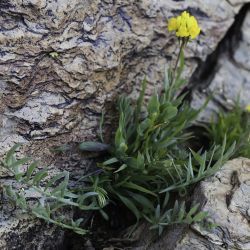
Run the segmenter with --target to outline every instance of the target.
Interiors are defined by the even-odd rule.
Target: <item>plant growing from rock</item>
[[[226,148],[229,148],[232,143],[236,141],[235,149],[232,157],[236,158],[240,156],[250,158],[250,104],[244,109],[240,105],[238,100],[229,112],[221,111],[219,112],[217,117],[213,117],[210,123],[201,126],[205,127],[207,137],[211,145],[215,143],[217,144],[221,144],[226,136],[227,138],[227,143]]]
[[[30,213],[46,221],[57,225],[63,228],[70,229],[79,234],[84,234],[88,231],[79,227],[79,226],[83,219],[79,219],[75,221],[71,218],[64,216],[65,213],[64,206],[76,207],[82,210],[86,210],[87,211],[99,209],[97,201],[98,193],[94,192],[83,192],[85,194],[72,192],[69,188],[69,173],[65,171],[54,176],[48,179],[49,174],[47,169],[37,170],[38,162],[33,161],[29,158],[16,159],[15,152],[21,144],[17,144],[8,151],[4,160],[0,162],[0,165],[8,170],[14,177],[17,183],[13,183],[12,185],[5,185],[4,190],[6,195],[12,203],[19,207],[23,212]],[[32,192],[32,200],[29,200],[28,196],[28,192]],[[23,170],[24,163],[26,166],[26,170]]]
[[[19,146],[13,147],[7,154],[1,165],[9,170],[14,176],[17,182],[23,184],[27,189],[35,191],[38,195],[33,205],[28,202],[24,192],[12,186],[5,186],[5,192],[9,198],[25,211],[29,211],[36,216],[54,224],[73,230],[78,233],[85,234],[86,230],[79,228],[82,220],[68,221],[62,214],[65,207],[76,207],[83,210],[98,210],[106,219],[110,218],[106,208],[110,204],[121,204],[129,210],[137,225],[142,220],[149,221],[151,229],[157,229],[160,235],[166,226],[173,224],[198,222],[204,219],[208,213],[198,211],[198,204],[193,204],[188,210],[183,199],[189,192],[189,188],[194,184],[205,178],[214,174],[232,154],[234,149],[234,143],[226,149],[226,138],[217,146],[212,147],[209,151],[203,151],[195,152],[188,148],[187,142],[192,139],[192,134],[187,131],[201,110],[193,110],[184,100],[185,94],[179,95],[180,90],[186,81],[181,77],[184,66],[184,55],[183,50],[190,39],[194,39],[201,31],[195,18],[184,11],[179,17],[170,19],[168,26],[169,31],[175,31],[180,41],[180,49],[177,61],[173,69],[168,70],[162,89],[156,90],[148,102],[144,103],[147,80],[143,81],[140,94],[135,105],[128,97],[121,96],[118,101],[119,119],[112,146],[101,142],[84,142],[80,144],[80,150],[94,151],[107,150],[105,161],[98,164],[98,174],[85,176],[81,178],[82,185],[74,188],[69,185],[69,174],[64,172],[47,179],[48,173],[46,169],[37,172],[35,169],[37,164],[32,162],[25,171],[21,170],[21,166],[31,160],[27,158],[16,160],[14,156],[15,149]]]

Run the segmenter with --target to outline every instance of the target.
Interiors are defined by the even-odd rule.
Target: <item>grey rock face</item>
[[[200,117],[201,120],[209,121],[212,113],[218,112],[219,108],[222,107],[229,109],[240,96],[240,104],[244,107],[250,103],[250,32],[250,10],[248,7],[248,10],[241,26],[242,27],[236,27],[238,35],[230,34],[231,36],[229,43],[228,50],[222,52],[219,57],[213,72],[212,71],[209,78],[204,82],[200,81],[201,89],[198,85],[197,90],[193,92],[193,100],[192,104],[195,108],[201,106],[208,94],[213,93],[213,100],[209,103],[208,107]]]
[[[250,160],[241,158],[227,162],[220,172],[219,172],[212,178],[201,182],[200,186],[196,189],[195,196],[195,200],[199,201],[203,204],[202,209],[204,211],[208,211],[214,223],[218,224],[218,227],[211,231],[204,230],[196,225],[192,226],[192,228],[177,245],[175,249],[187,249],[192,246],[192,249],[212,249],[208,247],[213,245],[213,249],[250,249],[250,227],[249,223],[250,195]]]
[[[211,216],[213,221],[219,226],[210,232],[195,225],[192,228],[181,240],[177,245],[175,249],[187,249],[192,246],[192,249],[211,249],[208,247],[212,245],[212,249],[244,249],[245,250],[250,249],[250,227],[249,223],[250,193],[250,160],[241,158],[229,162],[211,179],[203,181],[196,190],[195,199],[200,201],[204,204],[202,208],[203,211],[208,211]]]
[[[168,230],[165,235],[157,242],[152,244],[149,240],[151,236],[144,238],[145,241],[138,247],[132,249],[167,250],[208,250],[212,249],[217,250],[221,250],[226,249],[233,250],[237,249],[246,250],[250,249],[250,226],[249,222],[250,196],[250,159],[240,158],[226,163],[220,171],[213,177],[201,182],[195,190],[193,201],[199,202],[201,205],[201,210],[209,212],[211,222],[217,224],[217,227],[211,230],[204,228],[199,225],[195,224],[188,228],[184,226],[174,226]]]
[[[38,221],[33,219],[27,215],[23,215],[15,213],[9,213],[12,211],[5,211],[8,215],[12,215],[8,217],[3,217],[3,214],[1,212],[0,227],[0,233],[1,237],[0,242],[0,249],[3,250],[15,249],[18,250],[28,249],[35,250],[42,250],[61,249],[58,247],[62,246],[64,234],[62,230],[54,226],[49,225]]]
[[[49,1],[27,0],[23,1],[13,0],[9,1],[1,1],[0,34],[1,51],[0,56],[0,78],[2,131],[0,141],[0,152],[4,152],[17,141],[26,142],[27,151],[32,150],[31,154],[42,157],[44,162],[48,162],[49,157],[39,150],[39,140],[47,146],[66,142],[93,138],[95,133],[100,113],[107,101],[114,99],[118,92],[137,93],[142,79],[146,74],[150,83],[156,84],[162,81],[164,68],[171,58],[175,58],[177,42],[173,34],[169,34],[166,29],[166,20],[187,8],[198,18],[203,32],[199,39],[191,42],[186,51],[188,68],[185,73],[190,76],[196,67],[196,58],[203,60],[214,50],[234,20],[234,17],[244,2],[231,3],[225,0],[176,2],[172,1],[83,1],[77,0]]]
[[[75,141],[95,139],[101,112],[107,103],[113,100],[118,93],[137,94],[145,73],[153,89],[154,84],[159,84],[163,78],[165,65],[176,56],[177,41],[173,34],[169,34],[166,29],[166,19],[188,8],[197,18],[202,28],[202,34],[199,39],[190,43],[186,51],[187,63],[186,75],[190,76],[194,71],[197,65],[197,60],[204,61],[209,53],[214,51],[217,45],[234,21],[235,16],[246,1],[209,0],[181,1],[159,0],[142,0],[138,1],[126,0],[111,1],[89,0],[61,0],[57,1],[41,0],[1,0],[0,5],[0,133],[0,156],[18,141],[25,144],[20,154],[27,154],[40,159],[43,165],[48,165],[51,170],[65,169],[70,170],[85,169],[88,162],[79,159],[75,154],[65,158],[56,159],[49,149],[53,146]],[[27,249],[36,249],[35,244],[29,245],[32,240],[27,231],[38,232],[33,241],[45,242],[44,233],[44,227],[37,227],[35,220],[33,224],[28,220],[20,220],[18,216],[12,218],[7,210],[3,210],[0,220],[0,249]],[[58,234],[50,230],[52,239],[59,239]],[[7,173],[0,168],[0,178],[5,178]],[[241,53],[234,56],[240,61],[245,60]],[[15,231],[15,242],[11,243],[11,235]],[[15,225],[22,225],[21,229]]]

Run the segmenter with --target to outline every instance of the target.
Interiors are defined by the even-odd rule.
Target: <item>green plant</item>
[[[215,173],[230,156],[233,151],[234,145],[225,152],[226,142],[225,137],[222,146],[216,146],[209,152],[195,152],[187,148],[187,141],[192,138],[191,134],[186,132],[199,112],[190,108],[183,100],[184,95],[177,97],[177,92],[184,82],[180,77],[184,62],[181,57],[181,63],[174,78],[174,72],[169,71],[169,77],[165,81],[163,91],[154,94],[146,105],[146,110],[143,103],[146,86],[146,80],[142,85],[142,90],[136,105],[132,104],[129,98],[121,97],[118,102],[119,120],[113,145],[109,145],[99,142],[84,142],[79,145],[80,150],[97,151],[108,150],[109,157],[102,163],[97,164],[101,170],[98,175],[82,177],[84,185],[74,189],[69,187],[69,175],[66,171],[46,180],[49,172],[45,169],[36,172],[37,162],[31,163],[26,170],[21,171],[21,166],[30,161],[27,157],[16,161],[14,153],[19,145],[14,146],[7,154],[1,165],[9,170],[14,176],[16,180],[30,190],[36,191],[39,195],[35,203],[29,204],[23,191],[14,189],[10,186],[5,187],[7,196],[23,210],[49,222],[74,231],[81,234],[86,234],[86,230],[80,228],[81,219],[74,222],[69,220],[62,215],[64,206],[76,207],[83,210],[99,210],[107,220],[109,218],[104,209],[110,202],[123,204],[132,212],[138,223],[141,219],[145,219],[152,224],[151,229],[157,229],[160,234],[165,226],[175,223],[190,223],[199,221],[205,217],[206,213],[198,211],[197,204],[186,212],[184,201],[180,206],[177,199],[173,205],[173,200],[188,193],[188,188],[193,184]]]
[[[39,170],[37,169],[38,163],[34,161],[28,164],[31,160],[30,158],[24,158],[17,160],[15,156],[15,152],[21,144],[17,144],[9,150],[4,160],[0,162],[0,165],[8,170],[14,177],[17,183],[13,183],[12,185],[5,185],[4,187],[5,193],[11,202],[20,208],[25,212],[33,215],[46,221],[57,225],[63,228],[70,229],[79,234],[86,234],[87,230],[81,228],[80,225],[83,220],[82,218],[75,221],[65,216],[65,206],[72,207],[76,207],[82,210],[88,211],[101,209],[98,204],[99,194],[93,191],[76,193],[69,190],[69,173],[65,171],[54,176],[50,177],[46,168]],[[26,192],[33,192],[33,197],[31,201],[27,198]],[[23,170],[23,165],[26,165],[26,170]],[[17,184],[22,185],[19,189]]]
[[[232,157],[240,157],[238,156],[246,157],[250,158],[250,114],[248,110],[244,110],[240,105],[238,100],[232,109],[227,112],[220,110],[217,117],[213,117],[210,123],[204,125],[206,132],[207,137],[211,145],[215,143],[217,144],[221,144],[226,136],[227,138],[227,142],[226,149],[230,147],[233,142],[237,142],[236,143],[235,149]]]
[[[147,221],[152,225],[149,229],[154,229],[158,230],[159,235],[161,235],[164,229],[164,227],[174,224],[181,224],[185,223],[187,224],[191,224],[194,222],[200,222],[209,215],[208,214],[207,212],[198,212],[199,206],[198,204],[194,205],[189,211],[190,212],[186,213],[185,202],[180,203],[176,200],[173,207],[169,209],[167,206],[169,199],[169,193],[166,193],[165,199],[164,201],[163,208],[158,204],[156,208],[155,207],[155,212],[150,214],[148,218],[148,216],[144,216]]]
[[[184,82],[180,77],[183,63],[183,58],[181,58],[181,66],[177,70],[177,77],[165,82],[163,90],[154,94],[146,105],[147,109],[143,109],[144,105],[143,103],[146,86],[146,81],[143,82],[142,89],[136,105],[132,104],[129,98],[121,97],[118,102],[119,121],[115,136],[114,144],[109,147],[109,151],[110,157],[102,163],[97,164],[102,170],[98,176],[98,185],[101,189],[106,190],[109,198],[115,203],[124,204],[134,215],[137,222],[141,219],[145,218],[154,225],[150,228],[158,228],[161,233],[163,227],[173,223],[191,223],[197,218],[203,218],[203,214],[194,215],[193,221],[189,215],[189,221],[185,216],[191,214],[184,210],[185,203],[181,207],[172,205],[165,202],[166,194],[172,201],[180,196],[188,195],[188,188],[193,184],[215,173],[231,155],[234,148],[234,144],[225,152],[226,141],[225,137],[221,146],[215,146],[208,152],[195,152],[187,148],[187,141],[193,136],[186,132],[199,112],[190,108],[183,100],[184,96],[177,96],[177,92]],[[100,148],[100,143],[89,142],[81,143],[81,148],[88,150],[96,148]],[[181,215],[177,220],[175,216],[179,208]],[[169,75],[173,77],[173,72],[169,71]],[[195,210],[193,207],[190,211],[197,211],[197,206]]]
[[[145,100],[145,92],[147,85],[146,78],[142,84],[142,89],[135,104],[127,97],[121,96],[118,101],[119,120],[112,145],[103,144],[102,126],[104,122],[104,116],[102,116],[100,126],[100,137],[102,142],[82,142],[79,146],[80,150],[87,151],[107,151],[105,162],[98,163],[98,171],[93,175],[82,176],[77,182],[82,184],[72,187],[69,182],[69,173],[64,172],[50,178],[47,169],[36,171],[37,162],[30,163],[26,170],[22,170],[21,166],[28,163],[30,159],[24,158],[16,161],[14,153],[18,146],[14,146],[7,154],[5,160],[1,162],[2,166],[8,169],[14,176],[16,181],[24,185],[26,189],[33,190],[40,195],[31,205],[22,191],[14,186],[6,186],[5,190],[8,197],[25,211],[31,212],[36,216],[45,220],[84,235],[87,231],[79,227],[83,219],[69,222],[63,215],[65,206],[78,208],[85,211],[98,210],[106,219],[110,218],[106,208],[109,204],[123,204],[134,217],[136,224],[141,220],[147,220],[151,225],[151,229],[157,229],[160,235],[166,226],[176,223],[189,223],[202,221],[206,216],[207,212],[199,212],[197,204],[186,206],[185,202],[180,202],[189,194],[190,188],[194,184],[205,178],[214,174],[232,154],[234,150],[234,143],[227,147],[226,137],[216,146],[211,147],[208,151],[192,151],[188,146],[193,134],[187,131],[192,125],[196,117],[206,104],[199,110],[193,110],[185,101],[185,94],[179,94],[186,81],[181,77],[184,66],[184,54],[183,50],[191,37],[196,37],[200,31],[197,21],[186,12],[178,19],[173,19],[170,26],[180,38],[180,49],[174,69],[169,69],[166,75],[163,87],[155,91],[147,103]],[[67,150],[69,146],[65,145],[54,151]]]

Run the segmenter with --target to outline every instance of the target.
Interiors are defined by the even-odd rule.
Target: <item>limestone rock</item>
[[[225,249],[233,250],[235,249],[246,250],[250,249],[250,218],[249,214],[250,208],[250,159],[239,158],[228,162],[227,162],[219,172],[215,176],[201,182],[195,190],[193,200],[200,203],[202,211],[208,211],[210,217],[210,221],[218,225],[215,229],[209,230],[199,225],[195,224],[188,228],[184,226],[174,226],[167,231],[165,235],[160,240],[155,243],[150,244],[147,240],[151,237],[145,237],[146,241],[144,246],[139,245],[139,246],[132,249],[167,250],[186,250],[190,249],[195,250],[206,250],[210,249],[221,250]]]
[[[235,15],[245,1],[229,2],[225,0],[220,1],[214,0],[205,1],[201,0],[191,1],[128,1],[103,1],[97,0],[93,1],[67,0],[56,1],[20,0],[5,0],[0,2],[0,23],[1,27],[0,36],[1,49],[0,58],[0,82],[1,118],[5,120],[11,120],[11,128],[9,122],[2,122],[2,127],[0,149],[1,154],[15,143],[21,141],[26,143],[27,150],[33,155],[41,157],[45,164],[51,159],[39,149],[41,140],[46,147],[67,142],[94,138],[101,111],[109,100],[113,101],[118,92],[137,93],[142,78],[146,74],[150,83],[157,84],[162,81],[164,68],[176,54],[176,40],[173,34],[169,34],[166,29],[166,19],[188,8],[198,19],[202,28],[202,34],[199,39],[191,42],[186,51],[188,67],[186,73],[189,77],[197,66],[196,58],[205,60],[206,56],[214,50],[234,20]]]
[[[207,109],[201,114],[200,119],[202,120],[209,121],[212,114],[218,112],[219,108],[223,107],[226,109],[230,109],[238,97],[243,108],[249,104],[250,96],[250,24],[250,9],[248,8],[242,25],[235,27],[238,35],[228,34],[232,37],[227,39],[229,40],[224,42],[225,47],[227,42],[229,44],[228,49],[221,52],[215,65],[210,66],[215,68],[210,74],[208,79],[200,79],[200,87],[196,84],[196,89],[193,93],[193,100],[192,105],[196,108],[200,107],[205,100],[208,94],[213,93],[213,99],[209,104]]]
[[[250,226],[249,222],[250,218],[249,216],[250,202],[250,160],[241,158],[227,162],[224,166],[221,171],[216,174],[213,178],[203,181],[196,190],[195,195],[195,200],[199,201],[203,204],[202,211],[208,211],[214,223],[218,224],[218,227],[211,231],[211,232],[201,228],[196,225],[192,226],[191,233],[187,233],[177,245],[176,249],[186,249],[197,241],[201,247],[193,248],[194,249],[210,249],[206,246],[213,245],[215,249],[224,249],[225,247],[228,249],[243,249],[245,250],[250,249]],[[204,242],[200,241],[201,238],[207,239]],[[196,234],[196,238],[192,236]]]
[[[16,250],[48,250],[57,249],[62,246],[64,233],[60,228],[53,226],[49,225],[44,222],[32,219],[29,215],[25,215],[20,211],[14,211],[15,208],[13,208],[7,211],[2,209],[1,205],[0,222],[0,249],[3,250],[15,249]]]
[[[140,87],[140,83],[146,73],[151,88],[162,82],[165,65],[170,63],[171,59],[175,58],[177,42],[173,34],[169,34],[166,29],[166,20],[186,9],[193,13],[197,17],[202,28],[202,34],[198,39],[189,44],[186,51],[187,63],[186,75],[190,76],[197,66],[197,61],[204,61],[208,54],[212,53],[231,25],[234,21],[235,16],[246,1],[208,0],[182,1],[160,0],[144,0],[136,1],[128,0],[106,1],[96,0],[60,0],[56,1],[44,0],[0,0],[0,97],[0,152],[1,156],[18,141],[25,144],[20,154],[27,154],[41,160],[42,165],[47,166],[52,170],[57,169],[75,170],[86,169],[88,162],[73,154],[69,156],[55,157],[49,148],[70,142],[95,139],[101,112],[110,102],[114,103],[115,96],[119,93],[137,94]],[[23,245],[29,246],[30,238],[25,236],[25,227],[29,236],[27,224],[23,224],[23,234],[18,234],[20,230],[12,223],[10,218],[1,224],[0,239],[9,239],[12,231],[16,233]],[[0,168],[0,177],[4,179],[7,174]],[[7,245],[6,240],[3,249],[14,249],[12,245]],[[246,60],[239,54],[235,55],[238,60]],[[39,242],[44,242],[41,238],[34,238]],[[2,214],[0,218],[0,222],[5,220]],[[46,229],[40,227],[41,232]]]

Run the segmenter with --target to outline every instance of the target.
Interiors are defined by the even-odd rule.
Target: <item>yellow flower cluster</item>
[[[250,112],[250,105],[247,105],[245,109],[246,109],[246,111]]]
[[[190,15],[188,12],[184,11],[180,16],[171,18],[168,23],[168,29],[171,33],[171,31],[176,31],[176,36],[178,37],[185,38],[189,38],[189,37],[193,39],[197,37],[200,33],[201,30],[195,17]]]

